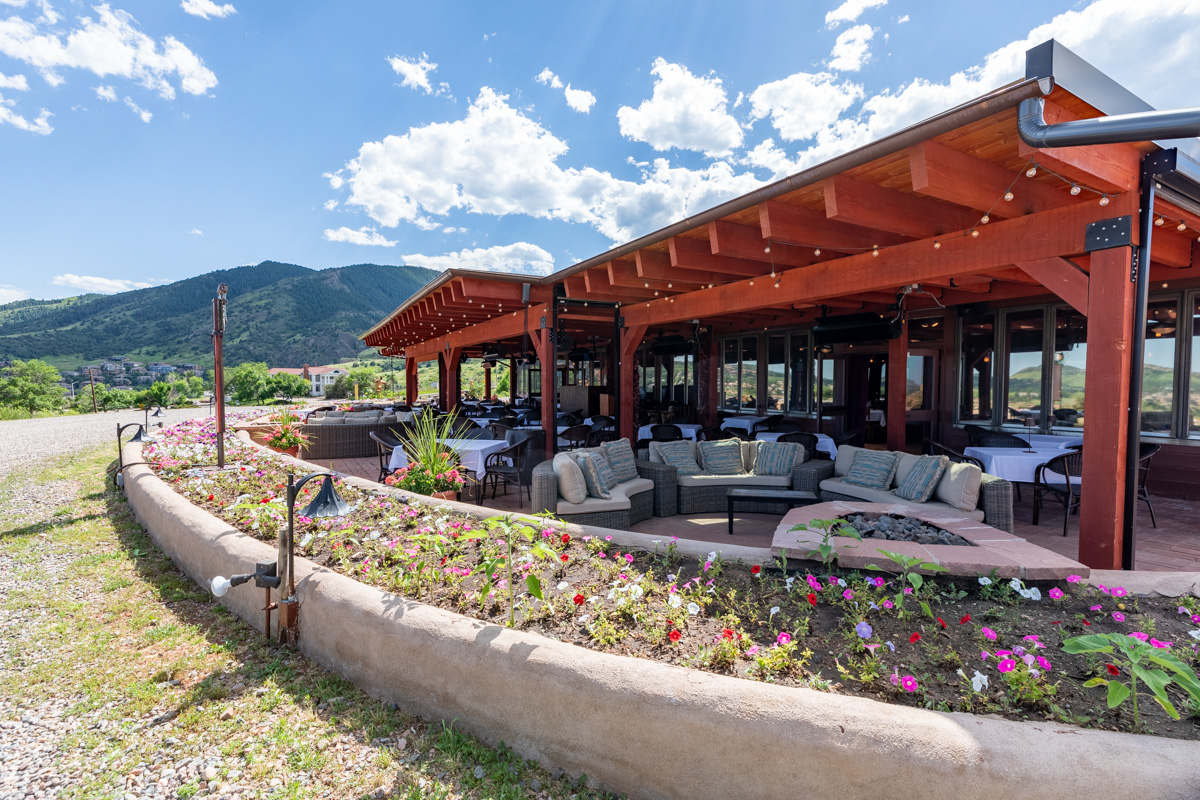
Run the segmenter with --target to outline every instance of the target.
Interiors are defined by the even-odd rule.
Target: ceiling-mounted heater
[[[679,335],[661,335],[651,342],[650,350],[653,355],[683,355],[695,353],[695,340]]]
[[[833,317],[822,317],[812,329],[813,340],[816,345],[857,343],[869,341],[897,339],[901,334],[903,325],[900,318],[886,318],[874,313],[867,312]]]

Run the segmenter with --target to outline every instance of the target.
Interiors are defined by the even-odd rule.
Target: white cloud
[[[887,0],[846,0],[841,5],[826,14],[825,21],[827,26],[834,27],[843,22],[852,22],[858,19],[860,15],[869,9],[886,5]]]
[[[564,90],[566,100],[569,107],[573,110],[582,113],[589,113],[591,108],[596,102],[596,98],[592,93],[585,90],[574,89],[568,84]]]
[[[332,189],[336,190],[341,189],[344,184],[344,179],[341,175],[342,170],[338,170],[337,172],[328,172],[322,173],[322,177],[326,178],[329,182]]]
[[[49,117],[53,116],[51,112],[44,108],[40,110],[39,114],[35,119],[31,120],[12,110],[16,102],[6,99],[0,94],[0,123],[7,123],[21,130],[42,135],[47,135],[53,131],[53,127],[48,123]]]
[[[77,289],[87,293],[93,293],[110,294],[151,287],[151,283],[119,279],[113,279],[94,276],[84,276],[67,273],[51,278],[51,284]]]
[[[218,84],[216,77],[193,52],[172,36],[166,36],[160,43],[137,28],[136,20],[124,10],[112,10],[106,3],[94,7],[98,17],[80,17],[78,27],[63,35],[56,31],[43,31],[39,24],[42,20],[32,22],[15,16],[0,20],[0,53],[38,68],[47,82],[56,86],[65,79],[56,71],[60,68],[84,69],[102,77],[113,75],[130,79],[155,92],[165,99],[174,99],[176,90],[170,79],[175,78],[184,92],[195,95],[203,94]]]
[[[323,236],[327,241],[361,245],[392,247],[396,245],[395,241],[388,240],[384,235],[378,233],[374,227],[365,227],[355,230],[343,226],[336,229],[326,229]]]
[[[30,298],[30,293],[25,290],[18,287],[6,284],[0,284],[0,304],[5,304]]]
[[[503,245],[486,248],[467,249],[435,256],[412,254],[401,256],[404,264],[438,270],[444,270],[453,268],[503,272],[541,276],[547,275],[554,270],[554,260],[550,253],[538,246],[527,242],[518,242],[510,245]]]
[[[401,76],[401,86],[422,91],[426,94],[432,94],[434,90],[428,76],[437,69],[437,64],[429,61],[426,54],[422,53],[420,57],[409,58],[394,56],[387,59],[394,71]],[[439,84],[438,94],[443,94],[447,84]]]
[[[28,91],[29,87],[26,77],[22,74],[11,76],[7,76],[0,72],[0,89],[6,88],[21,91]]]
[[[910,21],[910,15],[904,14],[896,20],[897,24],[902,24],[906,23]]]
[[[848,29],[838,36],[831,53],[832,58],[828,64],[830,69],[840,71],[858,71],[869,58],[868,45],[873,35],[874,31],[870,25],[858,25]]]
[[[124,102],[135,114],[139,116],[144,123],[148,123],[151,121],[153,114],[149,111],[142,108],[130,97],[125,97]]]
[[[94,87],[94,92],[99,99],[110,102],[115,102],[117,99],[117,95],[114,87],[110,85],[101,85]]]
[[[563,83],[557,75],[547,67],[534,78],[538,83],[551,86],[553,88],[563,88]]]
[[[719,78],[695,76],[683,65],[669,63],[658,57],[650,73],[657,78],[651,98],[643,101],[637,109],[622,106],[617,113],[621,133],[627,137],[650,144],[656,150],[663,151],[673,148],[699,151],[714,157],[726,155],[743,143],[743,132],[736,120],[726,111],[727,97]]]
[[[339,201],[336,199],[331,199],[326,201],[323,205],[324,209],[328,211],[332,211],[339,205]]]
[[[754,121],[768,116],[785,141],[810,139],[864,96],[860,85],[848,81],[840,82],[830,73],[808,73],[800,72],[780,80],[758,86],[750,95],[750,120]]]
[[[225,4],[219,5],[211,0],[182,0],[180,6],[186,13],[206,19],[214,17],[225,18],[237,12],[232,4]]]
[[[188,233],[192,235],[203,237],[204,235],[203,231],[197,228],[191,228]]]

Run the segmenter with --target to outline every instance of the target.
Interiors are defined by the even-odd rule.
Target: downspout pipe
[[[1190,138],[1200,136],[1200,108],[1192,108],[1163,111],[1150,111],[1047,124],[1044,118],[1044,98],[1033,98],[1020,101],[1018,113],[1018,132],[1023,142],[1030,147],[1049,148]]]

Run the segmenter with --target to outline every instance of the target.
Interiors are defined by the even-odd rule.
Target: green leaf
[[[920,606],[926,615],[931,619],[936,619],[930,608],[929,604],[925,601],[921,600],[923,601],[919,601]]]
[[[1180,715],[1171,702],[1165,697],[1160,697],[1154,694],[1154,698],[1174,720],[1180,720]]]
[[[913,586],[918,591],[922,588],[924,581],[923,577],[916,573],[911,573],[907,575],[907,579]]]
[[[1101,677],[1094,677],[1084,682],[1083,686],[1087,688],[1092,688],[1101,685],[1106,685],[1110,682],[1106,679]]]
[[[924,562],[919,565],[919,569],[924,569],[928,571],[941,572],[945,572],[949,570],[945,567],[931,562]]]
[[[866,565],[866,569],[874,571],[882,571],[882,568],[877,565],[873,564]]]
[[[1192,669],[1176,657],[1165,650],[1156,649],[1155,651],[1147,655],[1147,659],[1156,664],[1165,667],[1175,673],[1174,682],[1181,687],[1191,696],[1200,701],[1200,680]]]
[[[1164,671],[1156,669],[1148,669],[1135,665],[1131,667],[1132,673],[1146,685],[1158,699],[1166,700],[1166,694],[1165,689],[1171,682],[1171,678]]]
[[[1110,709],[1115,708],[1121,704],[1130,694],[1130,690],[1124,683],[1117,681],[1109,681],[1108,688],[1107,704]]]
[[[1073,654],[1098,652],[1112,653],[1112,645],[1108,636],[1103,634],[1091,634],[1065,640],[1062,645],[1065,652]]]
[[[529,593],[540,600],[544,600],[540,582],[537,576],[529,575],[526,579],[526,583]]]

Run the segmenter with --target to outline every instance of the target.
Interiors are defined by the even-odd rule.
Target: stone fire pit
[[[811,553],[820,541],[820,533],[805,530],[791,531],[794,526],[816,520],[837,520],[853,514],[872,516],[891,515],[913,519],[962,539],[970,546],[922,543],[917,541],[866,539],[860,542],[848,537],[833,537],[830,542],[837,548],[839,565],[862,570],[872,563],[887,570],[892,564],[877,551],[882,549],[908,556],[916,556],[944,567],[950,575],[975,576],[988,575],[995,569],[997,577],[1030,580],[1060,580],[1069,575],[1089,576],[1089,568],[1076,561],[1031,543],[1022,538],[952,512],[925,509],[914,505],[835,501],[793,509],[784,516],[774,535],[771,550],[774,556],[792,559],[812,559]]]
[[[865,538],[894,541],[911,541],[926,545],[973,546],[971,541],[915,517],[864,512],[856,512],[839,518]]]

